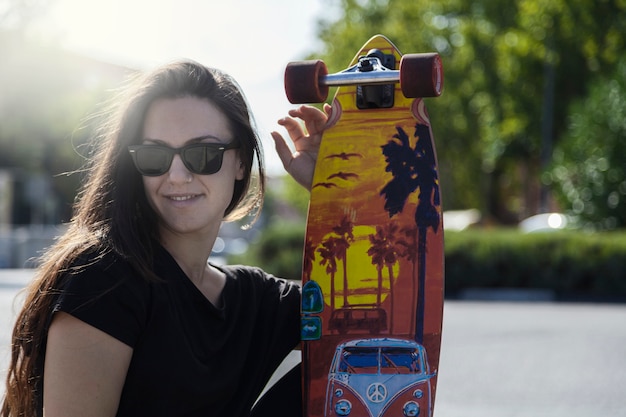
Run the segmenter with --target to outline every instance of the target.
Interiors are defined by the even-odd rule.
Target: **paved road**
[[[598,305],[541,303],[531,304],[449,302],[445,306],[444,327],[436,417],[523,417],[626,416],[626,305]]]
[[[15,318],[15,314],[21,306],[20,302],[19,292],[32,278],[32,270],[12,270],[0,269],[0,396],[4,395],[4,386],[7,366],[10,356],[10,339],[13,325]]]
[[[445,305],[444,329],[435,417],[580,417],[597,416],[626,417],[626,305],[594,304],[447,301]],[[31,271],[0,271],[0,379],[3,383],[8,356],[8,346],[13,317],[13,303],[17,292],[31,276]]]

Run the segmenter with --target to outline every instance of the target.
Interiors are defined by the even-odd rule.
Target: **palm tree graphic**
[[[418,286],[417,321],[415,331],[416,342],[422,344],[424,335],[425,288],[426,272],[426,243],[428,227],[436,233],[440,223],[440,194],[437,169],[430,133],[429,126],[417,123],[414,135],[416,139],[415,148],[411,147],[409,137],[402,127],[396,127],[397,132],[388,143],[382,146],[382,152],[386,159],[386,171],[391,173],[393,177],[384,187],[380,193],[385,199],[385,209],[391,217],[402,211],[410,194],[418,191],[417,205],[415,213],[415,222],[417,229],[417,274]]]
[[[343,270],[343,307],[349,306],[348,299],[348,284],[347,261],[347,253],[350,246],[354,240],[354,236],[353,232],[354,224],[347,215],[344,215],[340,222],[332,230],[337,235],[335,245],[337,259],[342,260]]]
[[[411,226],[403,227],[401,230],[402,237],[398,240],[398,245],[400,248],[400,256],[406,259],[412,264],[412,276],[416,278],[419,256],[418,257],[417,236],[418,232],[416,224]],[[417,301],[416,297],[417,291],[417,279],[413,279],[412,284],[412,295],[413,293],[411,311],[416,311],[416,305]],[[411,315],[410,328],[415,330],[416,320],[415,315]]]
[[[303,279],[306,281],[310,280],[315,259],[315,245],[311,237],[306,238],[305,246],[303,262]]]
[[[389,285],[391,332],[393,334],[394,316],[394,278],[393,267],[398,261],[400,253],[398,243],[395,239],[396,234],[398,230],[398,226],[394,221],[382,226],[376,226],[376,233],[368,235],[371,245],[367,252],[372,259],[372,264],[376,265],[378,276],[377,301],[376,300],[377,307],[380,307],[382,300],[382,292],[383,270],[386,266],[388,273]]]
[[[317,251],[321,258],[319,262],[320,266],[326,266],[326,272],[330,277],[330,282],[331,286],[330,291],[330,303],[331,311],[335,311],[335,285],[334,280],[337,269],[337,237],[331,236],[323,241]]]

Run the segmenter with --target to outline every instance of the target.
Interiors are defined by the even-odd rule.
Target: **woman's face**
[[[179,154],[174,155],[170,168],[165,174],[158,176],[143,176],[143,182],[147,199],[159,218],[160,237],[165,238],[170,234],[179,235],[200,234],[216,234],[223,219],[225,211],[232,199],[235,181],[243,179],[244,171],[237,149],[224,150],[222,166],[218,172],[208,175],[197,174],[190,171],[183,163]],[[149,107],[144,120],[142,145],[164,145],[171,148],[178,148],[195,143],[213,143],[226,145],[237,140],[233,134],[226,116],[209,100],[189,96],[181,98],[156,100]]]

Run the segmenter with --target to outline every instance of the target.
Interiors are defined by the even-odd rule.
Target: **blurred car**
[[[569,221],[566,215],[559,213],[544,213],[529,217],[519,223],[519,227],[524,233],[541,232],[552,231],[565,229],[568,225]]]

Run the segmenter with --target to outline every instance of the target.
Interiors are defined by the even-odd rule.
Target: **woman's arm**
[[[117,411],[122,390],[133,351],[131,347],[94,327],[64,312],[57,312],[54,317],[48,335],[44,369],[44,393],[43,404],[45,417],[72,416],[88,417],[115,416]]]

